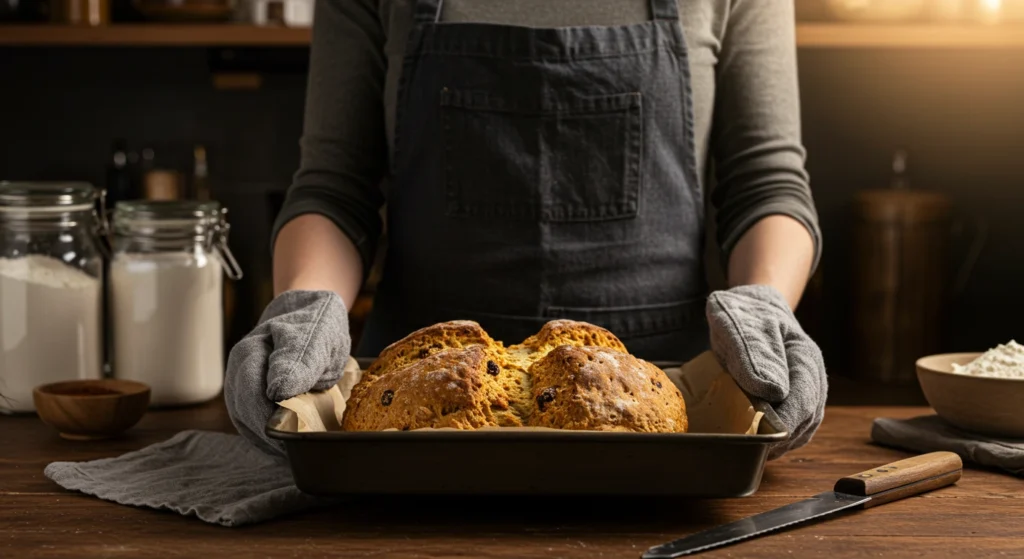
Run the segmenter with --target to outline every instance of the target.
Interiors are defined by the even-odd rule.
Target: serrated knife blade
[[[871,497],[851,495],[837,492],[825,492],[810,498],[728,524],[719,526],[661,545],[650,548],[642,555],[642,559],[670,559],[688,555],[737,542],[755,536],[854,507],[869,501]]]
[[[672,559],[735,543],[756,536],[856,507],[869,508],[957,483],[962,474],[962,462],[959,456],[950,452],[933,452],[870,469],[838,480],[832,491],[819,494],[807,499],[731,523],[713,528],[651,548],[642,554],[642,559]]]

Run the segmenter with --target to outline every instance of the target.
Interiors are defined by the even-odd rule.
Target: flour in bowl
[[[1017,378],[1024,379],[1024,346],[1012,340],[1006,344],[1001,344],[985,353],[966,365],[953,364],[953,373],[958,374],[976,376],[1004,378]]]

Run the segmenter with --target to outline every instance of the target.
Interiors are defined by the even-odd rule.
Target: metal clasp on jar
[[[113,253],[112,244],[112,230],[110,226],[109,214],[106,204],[106,188],[100,188],[96,190],[95,199],[95,205],[93,211],[93,217],[95,224],[92,232],[97,241],[97,245],[102,256],[106,260],[111,260]]]
[[[228,208],[221,208],[218,215],[215,219],[212,233],[209,237],[212,249],[218,253],[222,265],[228,278],[236,281],[242,279],[243,275],[241,268],[230,249],[228,245],[228,234],[230,230],[230,225],[227,221]]]

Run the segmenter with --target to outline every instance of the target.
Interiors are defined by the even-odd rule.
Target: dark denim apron
[[[442,320],[475,319],[494,337],[511,345],[536,332],[547,320],[566,318],[599,324],[617,334],[634,354],[647,359],[684,360],[706,349],[708,340],[703,310],[707,290],[703,266],[704,220],[703,197],[696,173],[689,63],[675,0],[651,0],[651,22],[609,27],[531,28],[493,24],[440,22],[440,0],[418,0],[399,87],[392,176],[387,200],[389,245],[383,276],[357,355],[371,356],[413,330]]]

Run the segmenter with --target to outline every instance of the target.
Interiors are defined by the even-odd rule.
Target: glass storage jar
[[[64,380],[101,378],[103,357],[102,306],[103,243],[104,222],[99,215],[103,208],[101,193],[86,183],[30,182],[0,182],[0,412],[30,412],[35,410],[32,393],[34,386]]]
[[[113,214],[114,251],[110,267],[110,308],[113,337],[113,369],[115,378],[141,381],[151,387],[151,406],[158,407],[201,403],[216,397],[223,387],[224,347],[223,274],[237,280],[242,274],[227,245],[228,225],[225,218],[226,212],[217,202],[181,201],[126,201],[118,204]]]

